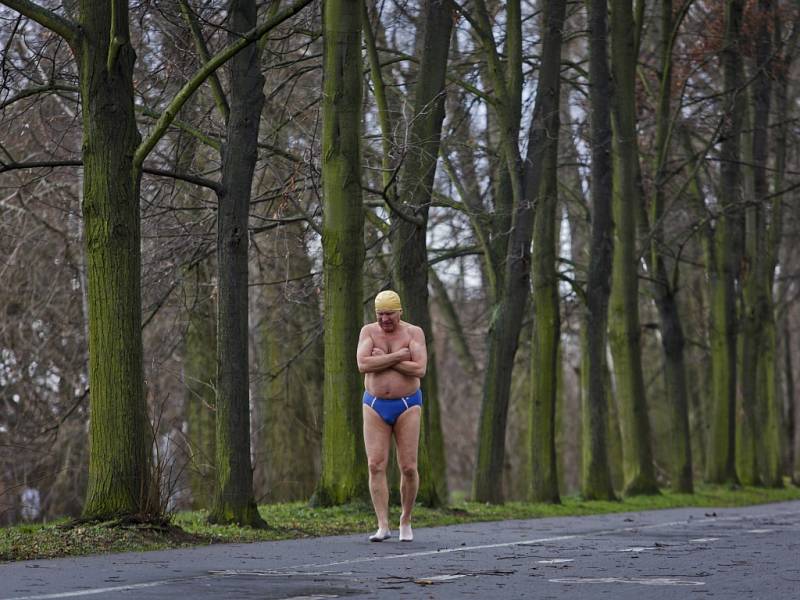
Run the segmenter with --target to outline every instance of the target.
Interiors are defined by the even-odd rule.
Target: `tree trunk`
[[[555,418],[560,366],[559,358],[560,314],[557,265],[559,243],[557,239],[558,175],[561,46],[566,0],[548,0],[545,11],[542,60],[533,120],[530,136],[530,145],[537,145],[535,161],[540,162],[542,172],[538,188],[529,190],[537,195],[538,212],[533,233],[534,248],[532,265],[534,325],[532,338],[531,395],[531,499],[535,501],[560,503],[555,440],[556,436]]]
[[[773,11],[773,26],[776,51],[773,58],[775,65],[772,70],[776,81],[776,113],[775,122],[779,125],[775,130],[775,161],[773,183],[773,189],[776,194],[772,202],[772,218],[770,228],[769,242],[774,253],[773,258],[778,260],[781,264],[790,264],[794,249],[788,244],[781,245],[781,240],[785,234],[783,211],[784,203],[789,203],[782,192],[785,186],[788,148],[788,139],[787,128],[783,126],[789,120],[789,71],[793,64],[800,32],[800,23],[794,21],[788,41],[783,41],[783,25],[782,16],[779,11]],[[795,379],[793,369],[793,353],[791,325],[791,309],[785,307],[776,326],[782,330],[781,336],[785,384],[783,397],[783,413],[785,417],[785,437],[786,443],[785,470],[795,485],[800,485],[800,438],[798,424],[794,421],[799,417],[795,405]],[[792,283],[784,279],[778,286],[778,297],[784,297]],[[794,207],[798,206],[795,198]],[[772,267],[774,275],[775,263]]]
[[[720,198],[723,211],[717,216],[708,264],[710,288],[710,336],[712,367],[712,400],[708,456],[705,478],[710,483],[733,483],[738,481],[735,467],[736,445],[735,441],[736,421],[736,370],[737,344],[735,275],[738,267],[734,244],[737,233],[736,215],[741,199],[739,159],[740,161],[740,138],[742,126],[741,56],[738,44],[742,19],[742,0],[727,0],[725,19],[725,35],[721,60],[724,73],[724,89],[729,96],[726,105],[726,115],[721,137]]]
[[[219,203],[217,230],[218,297],[217,348],[217,428],[216,432],[217,484],[214,503],[208,517],[209,522],[224,524],[235,523],[243,526],[262,527],[267,525],[260,517],[253,493],[250,438],[248,327],[249,308],[248,295],[248,218],[261,112],[264,102],[263,87],[264,79],[260,72],[258,46],[253,43],[230,60],[230,112],[222,161],[222,189],[218,195]],[[257,11],[254,0],[231,0],[229,7],[230,32],[228,41],[233,42],[256,25]]]
[[[445,321],[451,343],[460,363],[462,369],[471,377],[477,377],[478,367],[475,359],[469,346],[469,342],[460,318],[445,286],[432,267],[429,271],[430,282],[434,292],[434,302],[438,304],[441,317]]]
[[[768,213],[769,203],[769,188],[767,176],[769,118],[771,99],[771,0],[759,0],[756,11],[755,56],[755,73],[751,96],[753,125],[752,148],[753,201],[746,209],[746,234],[744,268],[741,275],[743,292],[741,389],[738,428],[745,454],[738,463],[745,467],[739,474],[743,482],[764,484],[775,487],[782,486],[780,447],[780,418],[775,389],[776,375],[775,328],[772,295],[773,277],[777,251],[769,237]]]
[[[141,327],[139,181],[140,172],[133,167],[132,158],[140,140],[135,118],[133,98],[133,73],[135,54],[129,39],[127,2],[117,1],[100,3],[85,0],[80,3],[81,35],[75,51],[79,69],[83,127],[84,192],[83,205],[87,259],[89,314],[89,375],[91,390],[90,453],[88,486],[83,515],[89,519],[145,513],[158,509],[148,502],[151,488],[148,454],[150,436],[144,392]],[[116,56],[110,51],[110,26],[113,30]]]
[[[650,444],[650,433],[641,360],[641,348],[638,306],[638,256],[636,248],[636,217],[641,200],[637,183],[638,167],[635,97],[635,74],[636,58],[634,42],[630,34],[633,29],[631,0],[613,0],[611,4],[612,26],[612,70],[614,81],[612,116],[615,131],[614,140],[614,186],[613,213],[617,231],[614,249],[610,306],[610,339],[613,355],[621,417],[623,449],[624,490],[627,495],[658,493]]]
[[[362,98],[361,69],[361,0],[327,0],[324,6],[324,76],[322,150],[322,169],[324,212],[323,234],[324,302],[324,402],[322,470],[314,501],[322,505],[335,505],[368,497],[366,455],[363,447],[360,399],[364,384],[357,370],[355,358],[358,336],[362,323],[361,305],[363,301],[364,223],[361,187],[361,108]]]
[[[652,205],[652,231],[647,232],[651,240],[649,268],[652,279],[651,287],[660,319],[661,346],[663,351],[665,388],[668,409],[671,446],[668,451],[670,484],[676,492],[693,493],[692,466],[688,412],[688,396],[684,355],[685,341],[675,290],[668,271],[663,221],[666,191],[665,187],[668,177],[666,165],[669,156],[671,115],[670,110],[670,101],[672,90],[672,45],[673,33],[672,0],[661,0],[661,79],[659,93],[655,155],[655,193]],[[640,203],[642,223],[649,229],[644,205]]]
[[[612,164],[610,151],[612,139],[610,116],[611,77],[607,56],[607,0],[592,0],[590,6],[590,80],[592,169],[591,174],[592,221],[590,259],[587,280],[587,308],[585,318],[585,343],[582,355],[583,417],[582,447],[583,451],[581,493],[588,500],[609,500],[615,498],[611,477],[607,436],[609,417],[608,403],[607,326],[613,246],[612,193]]]
[[[321,322],[316,296],[305,283],[310,281],[311,265],[301,233],[297,227],[283,226],[273,234],[276,260],[265,270],[270,281],[286,277],[286,282],[272,285],[267,291],[269,300],[261,331],[263,386],[263,453],[264,499],[268,502],[282,502],[309,499],[318,480],[321,442],[322,340],[318,335]]]
[[[187,322],[183,347],[183,412],[186,424],[186,448],[188,463],[188,480],[193,510],[208,509],[212,506],[215,483],[216,421],[216,300],[213,257],[202,255],[206,251],[204,245],[194,246],[193,256],[184,258],[188,264],[182,268],[182,293]],[[198,153],[199,139],[182,131],[177,137],[172,158],[176,172],[187,173],[191,171],[192,163],[202,156]],[[184,182],[177,182],[176,187],[180,204],[191,213],[203,207]],[[197,106],[186,105],[181,116],[184,121],[196,124]],[[182,224],[191,230],[192,220],[187,218]]]
[[[501,189],[496,191],[496,200],[505,202],[508,195],[501,192],[507,181],[513,206],[498,205],[494,232],[508,237],[501,255],[504,261],[495,270],[495,289],[489,328],[486,371],[484,379],[473,492],[476,501],[499,503],[503,501],[503,484],[497,479],[504,469],[506,428],[512,372],[519,341],[520,329],[530,294],[530,248],[533,225],[532,199],[538,190],[542,164],[533,155],[541,150],[536,143],[529,144],[524,170],[519,157],[517,134],[519,130],[521,83],[517,71],[521,69],[518,59],[521,55],[519,1],[507,2],[508,27],[507,44],[508,65],[503,68],[496,51],[493,38],[487,39],[491,28],[485,5],[482,1],[477,4],[483,44],[487,53],[491,79],[500,98],[495,106],[500,128],[501,152],[506,164],[506,173],[499,178]],[[498,227],[510,215],[510,227]]]
[[[192,505],[194,509],[208,508],[212,505],[215,478],[216,426],[216,336],[215,307],[212,289],[211,266],[205,258],[186,273],[187,282],[184,287],[189,306],[189,320],[184,349],[185,411],[188,428],[189,449],[191,463],[189,477],[189,483],[192,495]]]
[[[428,351],[428,368],[426,377],[422,379],[423,415],[420,443],[420,486],[418,497],[421,503],[431,506],[440,506],[448,501],[443,438],[440,419],[433,332],[428,302],[427,220],[439,151],[441,129],[444,116],[444,86],[453,19],[453,7],[449,0],[426,0],[424,12],[424,29],[420,64],[414,98],[414,113],[401,180],[400,200],[402,209],[408,210],[421,222],[413,223],[396,215],[393,239],[394,273],[397,287],[404,304],[404,318],[422,328],[425,334]]]
[[[792,353],[790,343],[791,339],[789,327],[784,328],[786,333],[784,341],[786,345],[785,354],[785,358],[787,366],[788,414],[788,419],[790,424],[790,433],[789,437],[791,446],[790,450],[792,459],[791,480],[794,485],[800,486],[800,408],[798,405],[798,397],[794,388],[795,383],[792,368]]]

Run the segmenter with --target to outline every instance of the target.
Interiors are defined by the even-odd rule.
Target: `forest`
[[[0,525],[70,516],[91,519],[158,516],[187,508],[207,510],[209,522],[264,526],[257,505],[297,499],[326,507],[369,498],[360,405],[363,383],[354,359],[359,329],[375,317],[371,300],[380,290],[395,289],[404,301],[403,319],[424,329],[428,345],[420,455],[420,503],[439,507],[462,498],[495,504],[513,500],[556,503],[568,495],[604,500],[671,489],[689,493],[700,483],[777,487],[800,482],[800,239],[799,4],[781,0],[0,0]]]

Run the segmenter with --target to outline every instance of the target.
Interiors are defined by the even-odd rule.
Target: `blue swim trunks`
[[[363,403],[374,409],[378,414],[388,425],[393,426],[401,414],[413,406],[422,406],[422,391],[418,389],[414,394],[398,398],[378,398],[365,391],[363,398]]]

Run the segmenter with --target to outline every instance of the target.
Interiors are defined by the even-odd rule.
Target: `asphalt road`
[[[509,599],[514,598],[567,600],[588,598],[639,599],[685,598],[800,599],[800,501],[733,509],[680,509],[611,515],[497,522],[415,530],[415,542],[403,543],[395,540],[369,544],[365,535],[237,545],[218,545],[193,549],[0,564],[0,600],[39,600],[60,598],[209,599],[302,600],[355,597],[450,599],[454,598]]]

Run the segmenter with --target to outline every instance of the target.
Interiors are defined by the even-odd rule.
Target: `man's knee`
[[[382,475],[386,473],[387,463],[387,459],[369,459],[368,464],[369,471],[371,476],[377,476]]]
[[[409,478],[413,478],[417,477],[418,470],[417,469],[417,465],[414,461],[414,463],[405,463],[400,465],[400,470],[403,477]]]

